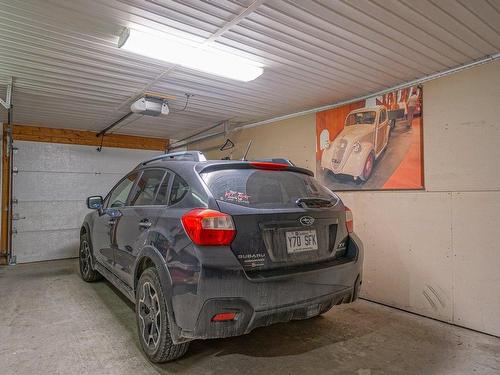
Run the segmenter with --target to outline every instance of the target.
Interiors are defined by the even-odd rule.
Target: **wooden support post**
[[[8,125],[4,123],[2,131],[2,180],[1,189],[2,193],[1,198],[1,208],[0,253],[0,265],[4,265],[8,263],[7,255],[8,245],[8,239],[9,235],[8,230],[8,222],[9,218],[8,213],[9,208],[10,186],[10,161],[8,153]]]

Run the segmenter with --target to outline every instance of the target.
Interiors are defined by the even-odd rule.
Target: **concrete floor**
[[[107,282],[88,284],[79,279],[76,259],[28,264],[0,268],[0,374],[223,374],[356,374],[360,375],[383,374],[500,374],[500,339],[364,301],[335,308],[323,317],[258,329],[246,336],[220,340],[197,341],[192,344],[187,356],[176,362],[159,366],[149,363],[142,353],[137,339],[133,307]]]

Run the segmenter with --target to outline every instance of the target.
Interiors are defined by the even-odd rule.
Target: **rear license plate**
[[[302,231],[290,231],[286,232],[287,251],[290,254],[299,252],[316,250],[318,249],[317,240],[316,230],[306,230]]]

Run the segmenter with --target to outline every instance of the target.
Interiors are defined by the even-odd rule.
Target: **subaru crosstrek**
[[[163,362],[178,358],[186,353],[190,340],[229,337],[248,333],[257,327],[293,320],[310,318],[325,313],[335,305],[355,301],[362,281],[362,244],[353,231],[352,214],[336,194],[319,184],[311,172],[288,163],[235,161],[206,161],[198,151],[179,154],[167,154],[142,163],[118,182],[105,198],[94,196],[87,198],[87,206],[95,210],[86,216],[80,234],[79,267],[84,281],[95,281],[103,276],[134,303],[141,346],[152,362]]]

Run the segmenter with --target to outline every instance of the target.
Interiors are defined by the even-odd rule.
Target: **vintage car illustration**
[[[362,182],[367,181],[372,173],[375,160],[379,157],[386,147],[388,143],[390,130],[386,107],[380,105],[378,106],[361,108],[350,112],[346,118],[344,128],[333,141],[329,142],[323,151],[321,161],[321,166],[323,170],[330,170],[335,174],[350,175],[357,181]]]

